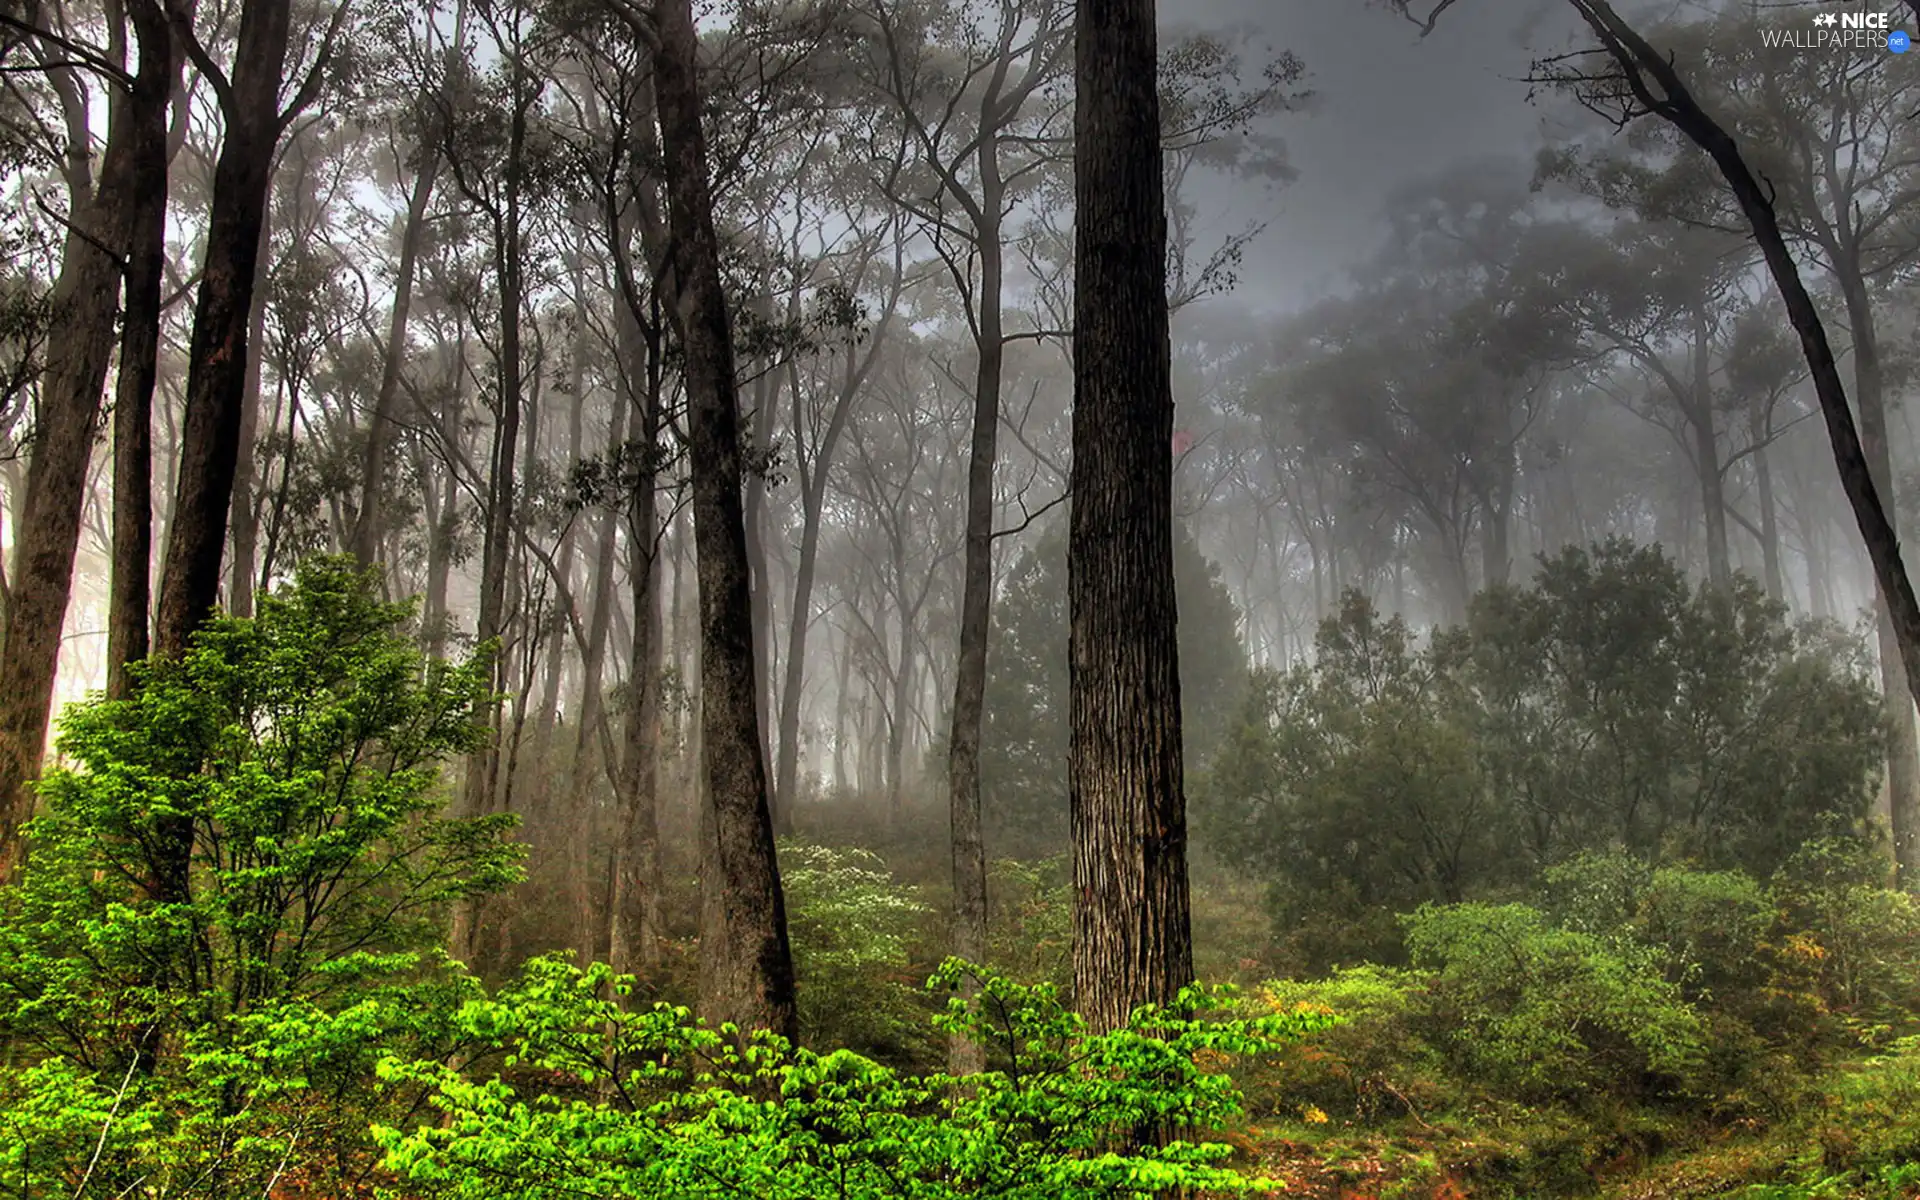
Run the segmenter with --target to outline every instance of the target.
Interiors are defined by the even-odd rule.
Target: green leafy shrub
[[[1063,856],[1031,861],[1000,859],[989,864],[989,960],[1010,978],[1030,983],[1050,983],[1065,991],[1070,981],[1072,930],[1068,864]]]
[[[1425,907],[1403,918],[1413,963],[1435,973],[1431,1014],[1447,1032],[1441,1035],[1459,1070],[1493,1087],[1544,1100],[1566,1100],[1593,1093],[1630,1094],[1682,1084],[1698,1071],[1704,1050],[1704,1024],[1675,985],[1663,978],[1658,957],[1642,949],[1555,926],[1540,911],[1526,906],[1471,904]]]
[[[474,747],[482,734],[471,718],[486,677],[479,663],[427,663],[403,632],[411,610],[378,601],[376,580],[338,559],[309,563],[289,588],[261,600],[257,618],[213,620],[180,661],[142,670],[132,699],[79,703],[62,714],[59,748],[67,761],[40,784],[46,813],[29,825],[30,862],[16,885],[0,893],[0,1038],[17,1067],[0,1075],[0,1195],[88,1194],[181,1197],[260,1194],[271,1179],[312,1168],[323,1149],[341,1173],[366,1169],[364,1084],[382,1048],[441,1046],[444,1013],[474,988],[437,948],[451,903],[501,887],[515,875],[514,855],[500,837],[509,819],[440,820],[435,784],[442,761]]]
[[[1814,1007],[1866,1038],[1909,1032],[1920,1012],[1920,899],[1888,887],[1885,858],[1869,850],[1844,841],[1826,839],[1809,842],[1778,871],[1769,890],[1778,911],[1775,963],[1783,992],[1797,979],[1818,994]]]
[[[501,1051],[520,1074],[539,1073],[541,1087],[522,1085],[497,1072],[477,1078],[442,1061],[390,1059],[380,1069],[387,1081],[431,1088],[445,1123],[377,1130],[389,1169],[422,1192],[479,1200],[558,1200],[562,1197],[757,1197],[763,1200],[1002,1197],[1012,1200],[1088,1200],[1186,1187],[1246,1194],[1264,1182],[1217,1165],[1230,1147],[1181,1141],[1117,1150],[1135,1131],[1158,1128],[1211,1130],[1238,1113],[1241,1099],[1223,1067],[1230,1057],[1269,1052],[1326,1023],[1306,1014],[1212,1020],[1198,1014],[1225,998],[1194,987],[1167,1011],[1143,1010],[1124,1031],[1091,1037],[1047,985],[1027,987],[952,960],[935,976],[934,986],[950,991],[968,971],[982,977],[982,993],[971,1006],[955,997],[934,1024],[944,1033],[962,1031],[990,1046],[997,1068],[963,1080],[902,1074],[846,1050],[821,1055],[761,1034],[742,1049],[726,1031],[703,1028],[682,1008],[625,1009],[616,995],[625,985],[600,966],[582,972],[561,961],[536,959],[520,984],[495,998],[463,1005],[456,1020],[475,1041]]]
[[[918,922],[930,911],[913,890],[897,882],[877,854],[857,848],[824,846],[796,841],[781,845],[781,868],[800,998],[802,1027],[813,1044],[852,1048],[896,1060],[924,1052],[924,1009],[910,977],[910,949]]]
[[[1735,1004],[1762,984],[1757,950],[1775,922],[1775,907],[1765,888],[1750,876],[1736,871],[1702,871],[1684,866],[1654,866],[1630,855],[1585,853],[1543,874],[1543,907],[1564,927],[1603,938],[1624,938],[1655,953],[1665,978],[1681,987],[1689,1001],[1708,1004],[1722,999]]]
[[[1272,1116],[1289,1116],[1317,1110],[1367,1120],[1432,1111],[1455,1100],[1459,1090],[1447,1079],[1445,1058],[1430,1040],[1428,1014],[1432,976],[1425,972],[1369,965],[1343,969],[1320,981],[1276,981],[1265,984],[1260,993],[1275,1012],[1310,1011],[1340,1018],[1262,1068],[1248,1092],[1272,1106]]]
[[[1294,967],[1304,974],[1359,961],[1397,962],[1400,948],[1392,916],[1423,904],[1508,899],[1536,884],[1542,870],[1584,853],[1620,851],[1650,865],[1689,864],[1767,879],[1810,838],[1868,847],[1873,840],[1867,818],[1884,750],[1877,699],[1858,644],[1823,626],[1796,624],[1744,576],[1727,592],[1694,586],[1659,550],[1613,541],[1544,558],[1528,586],[1492,588],[1476,597],[1465,624],[1426,639],[1355,592],[1317,632],[1314,662],[1258,678],[1242,720],[1195,786],[1195,833],[1225,861],[1269,881],[1279,928],[1288,930]]]

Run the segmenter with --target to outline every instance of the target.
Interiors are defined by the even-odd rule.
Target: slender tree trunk
[[[114,408],[112,559],[108,613],[107,694],[122,700],[132,694],[128,665],[148,656],[152,555],[152,405],[158,373],[169,168],[168,108],[178,75],[170,24],[157,0],[134,0],[127,6],[140,40],[140,66],[128,101],[134,204],[124,289],[125,298]]]
[[[1860,531],[1892,630],[1881,642],[1903,669],[1908,692],[1920,687],[1920,602],[1903,562],[1887,491],[1876,479],[1875,454],[1865,443],[1866,411],[1857,426],[1822,319],[1805,286],[1777,218],[1770,192],[1755,176],[1733,138],[1703,110],[1679,78],[1671,62],[1629,26],[1605,0],[1576,0],[1575,6],[1617,62],[1636,79],[1651,80],[1663,95],[1660,113],[1713,159],[1749,224],[1800,341],[1826,425],[1839,476]],[[1900,853],[1899,815],[1896,809],[1896,856]],[[1910,720],[1894,721],[1894,730],[1910,727]],[[1901,874],[1908,880],[1915,872],[1910,867]],[[1906,853],[1914,858],[1915,847],[1910,841]]]
[[[272,204],[270,188],[268,205],[263,211],[248,324],[247,357],[243,389],[243,404],[230,515],[232,558],[229,570],[228,610],[237,617],[253,616],[260,518],[254,496],[259,419],[261,411],[266,303],[265,286],[271,239]],[[283,449],[291,462],[291,442]]]
[[[1725,593],[1732,587],[1732,570],[1724,488],[1714,411],[1711,375],[1711,332],[1704,298],[1696,303],[1693,314],[1692,385],[1685,412],[1694,437],[1694,464],[1700,488],[1709,580],[1715,590]]]
[[[1120,1027],[1137,1005],[1170,1001],[1192,976],[1171,509],[1173,406],[1165,277],[1166,222],[1159,131],[1155,13],[1153,0],[1081,0],[1076,19],[1075,205],[1076,211],[1073,460],[1069,554],[1070,668],[1069,783],[1075,886],[1073,973],[1076,1006],[1096,1031]]]
[[[515,77],[502,184],[504,211],[498,212],[493,237],[501,319],[498,412],[489,466],[488,495],[476,637],[483,646],[501,640],[507,625],[507,579],[512,562],[517,457],[519,448],[524,379],[522,335],[524,285],[521,218],[521,191],[530,89],[524,58],[516,53],[510,68]],[[496,699],[484,702],[478,719],[496,736],[469,757],[461,806],[464,815],[477,815],[490,811],[499,786],[501,707]],[[477,904],[469,902],[456,905],[450,951],[457,957],[470,960],[477,948]],[[504,663],[496,658],[491,676],[496,683],[503,678]]]
[[[1920,890],[1920,731],[1916,731],[1914,694],[1901,653],[1901,641],[1882,588],[1876,595],[1876,629],[1888,738],[1887,785],[1894,856],[1902,886]],[[1857,273],[1843,270],[1843,289],[1853,335],[1855,398],[1858,406],[1860,439],[1875,490],[1884,505],[1890,534],[1895,532],[1897,501],[1884,395],[1884,381],[1872,301]]]
[[[114,346],[121,277],[119,259],[125,252],[138,205],[137,148],[144,117],[125,97],[114,103],[97,181],[90,175],[85,93],[70,66],[56,66],[46,73],[67,117],[70,222],[50,303],[56,336],[50,340],[24,494],[14,515],[16,536],[0,658],[0,883],[10,876],[18,852],[19,825],[29,817],[51,708],[62,631],[68,603],[106,371]],[[26,16],[36,26],[44,20],[37,5],[29,5]]]
[[[801,711],[804,693],[806,647],[813,617],[812,605],[827,479],[865,370],[855,371],[850,356],[848,378],[843,381],[813,462],[802,465],[802,530],[791,605],[787,651],[783,665],[775,785],[777,808],[790,832],[797,791]],[[800,392],[797,386],[791,388],[796,431],[801,417]],[[873,335],[876,340],[884,332],[885,316]]]
[[[242,9],[229,92],[221,99],[226,132],[215,168],[203,270],[196,300],[176,483],[154,631],[154,655],[175,661],[186,652],[191,635],[211,615],[217,602],[245,408],[249,323],[277,142],[284,128],[278,97],[289,36],[290,0],[248,0]],[[156,898],[176,902],[187,898],[194,832],[191,820],[164,819],[158,832]]]
[[[1783,571],[1777,500],[1768,447],[1763,443],[1768,434],[1762,425],[1755,428],[1756,447],[1753,453],[1756,487],[1759,504],[1763,581],[1769,597],[1782,603],[1791,603]]]
[[[898,635],[892,693],[889,703],[890,715],[887,750],[887,779],[889,818],[897,828],[904,815],[906,792],[906,754],[909,724],[912,718],[911,697],[914,680],[914,630],[912,616],[902,595],[900,605]],[[906,582],[902,577],[902,592]]]
[[[1001,305],[1003,254],[999,217],[1002,202],[997,163],[989,141],[979,155],[982,215],[988,217],[975,240],[980,269],[978,328],[958,646],[948,753],[949,810],[954,911],[950,937],[953,956],[983,965],[986,959],[988,904],[980,790],[980,758],[990,626],[994,501],[994,480],[1004,348]],[[968,1039],[954,1037],[949,1044],[949,1071],[956,1076],[977,1073],[984,1064],[983,1049]],[[974,995],[970,982],[962,995]]]
[[[775,848],[759,714],[759,692],[742,496],[742,459],[731,331],[721,279],[698,77],[698,41],[690,0],[661,0],[656,10],[655,84],[668,186],[670,234],[688,393],[689,453],[700,599],[703,762],[713,826],[710,848],[716,871],[708,876],[719,919],[702,931],[718,935],[723,955],[702,951],[700,999],[703,1016],[748,1030],[764,1028],[790,1038],[797,1035],[793,968]]]
[[[844,799],[849,786],[846,752],[849,724],[848,725],[851,656],[843,642],[837,649],[836,685],[834,718],[833,783],[836,798]]]
[[[407,330],[420,250],[427,227],[426,217],[440,169],[437,137],[423,138],[419,162],[405,216],[380,383],[369,419],[366,454],[362,466],[358,507],[350,549],[363,567],[375,561],[384,529],[384,492],[402,373],[407,359]],[[452,45],[463,45],[463,37],[456,32]],[[464,22],[464,4],[456,21],[456,26]]]
[[[658,963],[662,938],[661,895],[662,868],[658,805],[660,722],[660,683],[663,643],[659,591],[662,574],[658,548],[657,475],[651,450],[659,441],[662,389],[657,345],[644,347],[644,393],[631,408],[628,444],[645,448],[647,467],[642,470],[629,505],[629,535],[633,543],[632,592],[633,637],[628,678],[630,691],[617,789],[619,820],[614,844],[615,866],[610,904],[610,960],[617,972],[640,974]],[[637,321],[627,334],[638,341]]]
[[[745,479],[743,518],[746,540],[753,631],[761,665],[771,668],[778,657],[773,637],[772,575],[766,541],[767,479],[758,472]],[[770,368],[760,374],[753,387],[755,404],[749,449],[756,452],[770,444],[779,389],[773,381],[777,373]],[[756,706],[764,756],[770,757],[766,736],[772,725],[770,710],[772,670],[763,671],[764,679],[756,686]],[[771,815],[776,836],[784,836],[791,832],[791,818],[777,789],[770,795]]]

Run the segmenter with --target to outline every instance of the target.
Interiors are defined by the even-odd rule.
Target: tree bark
[[[149,649],[152,546],[152,404],[158,373],[169,168],[168,109],[178,75],[171,26],[157,0],[134,0],[127,6],[140,44],[140,64],[129,99],[134,204],[124,285],[124,310],[114,406],[112,543],[108,611],[107,695],[118,700],[132,693],[129,664],[145,659]]]
[[[1074,416],[1069,554],[1070,694],[1069,787],[1074,866],[1073,977],[1075,1005],[1096,1032],[1121,1027],[1138,1005],[1171,1001],[1192,975],[1173,559],[1171,354],[1165,282],[1166,232],[1156,65],[1155,7],[1152,0],[1081,0],[1076,19]]]
[[[384,527],[384,488],[402,372],[407,358],[406,338],[420,250],[426,229],[426,217],[440,169],[437,135],[422,139],[421,159],[409,198],[401,242],[380,383],[370,417],[360,485],[360,501],[351,541],[351,552],[364,567],[375,561]],[[465,18],[464,4],[457,16],[453,47],[465,44],[459,29]]]
[[[70,202],[69,228],[50,302],[56,336],[51,339],[23,496],[14,515],[16,535],[0,658],[0,883],[9,878],[17,862],[20,824],[30,817],[51,707],[63,626],[69,601],[93,445],[98,431],[105,374],[114,348],[122,265],[139,207],[141,128],[149,121],[141,106],[155,102],[145,60],[151,49],[143,42],[140,87],[113,105],[97,180],[89,165],[86,100],[70,65],[49,66],[46,74],[65,111],[70,140],[66,170]],[[38,4],[25,13],[30,24],[42,23]],[[150,53],[171,56],[164,47]]]
[[[698,40],[690,0],[661,0],[656,9],[655,84],[668,187],[670,241],[684,354],[701,633],[701,689],[704,775],[714,825],[710,849],[716,869],[708,878],[719,922],[703,932],[721,935],[723,953],[701,955],[700,1010],[710,1020],[797,1036],[793,969],[774,841],[759,715],[760,681],[756,663],[742,496],[742,456],[731,331],[720,271],[698,77]]]
[[[1694,437],[1693,456],[1702,499],[1709,580],[1714,589],[1726,594],[1733,582],[1725,496],[1713,402],[1711,375],[1711,332],[1704,297],[1696,302],[1693,313],[1692,385],[1686,401],[1685,414]]]
[[[980,267],[979,308],[976,319],[976,357],[957,655],[948,754],[949,812],[954,908],[951,936],[953,955],[967,961],[985,963],[988,907],[980,790],[980,757],[991,621],[994,481],[1005,345],[1002,306],[1004,248],[1001,235],[1004,185],[1001,181],[995,139],[984,138],[976,160],[980,187],[974,244]],[[984,1063],[981,1048],[957,1037],[949,1042],[949,1071],[957,1076],[979,1071]]]
[[[289,37],[290,0],[248,0],[242,11],[230,85],[222,104],[226,132],[215,169],[204,266],[196,299],[175,495],[168,535],[155,628],[154,649],[160,657],[177,658],[185,651],[190,635],[212,612],[218,599],[221,566],[239,454],[249,348],[248,329],[276,145],[285,125],[277,102]]]
[[[271,244],[272,199],[270,183],[268,202],[262,213],[256,269],[249,314],[241,422],[229,519],[232,549],[226,609],[237,617],[253,616],[255,583],[258,575],[259,508],[254,498],[258,429],[261,412],[266,304],[265,285]],[[260,474],[263,485],[272,460]],[[290,464],[291,442],[284,449]]]

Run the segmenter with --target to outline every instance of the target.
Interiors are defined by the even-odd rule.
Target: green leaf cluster
[[[1213,1129],[1240,1112],[1240,1095],[1224,1067],[1235,1057],[1268,1054],[1329,1023],[1329,1017],[1301,1013],[1246,1017],[1209,1016],[1228,997],[1195,986],[1165,1009],[1142,1009],[1126,1029],[1094,1037],[1048,986],[1023,986],[950,959],[929,986],[950,993],[970,974],[982,985],[971,1003],[953,995],[935,1025],[990,1046],[991,1070],[963,1079],[902,1074],[847,1051],[819,1055],[762,1034],[742,1043],[733,1030],[703,1028],[683,1009],[661,1006],[633,1012],[621,1003],[628,984],[598,965],[583,972],[555,959],[533,961],[520,983],[495,998],[464,1005],[456,1019],[469,1034],[503,1054],[501,1069],[485,1078],[442,1061],[389,1059],[380,1070],[389,1082],[430,1086],[444,1121],[378,1131],[388,1168],[425,1194],[493,1200],[556,1200],[560,1197],[763,1197],[767,1200],[996,1197],[1066,1200],[1150,1195],[1181,1187],[1244,1195],[1272,1184],[1219,1165],[1229,1147],[1143,1135],[1144,1131]]]

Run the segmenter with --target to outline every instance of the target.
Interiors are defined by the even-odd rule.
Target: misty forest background
[[[1541,138],[1347,201],[1383,217],[1358,267],[1283,306],[1246,297],[1264,244],[1289,239],[1290,136],[1327,117],[1314,66],[1260,27],[1200,22],[1142,0],[478,0],[4,0],[0,21],[0,1197],[1101,1197],[1131,1195],[1920,1197],[1920,613],[1895,534],[1919,521],[1920,82],[1903,56],[1766,46],[1761,30],[1806,26],[1820,4],[1355,3],[1361,29],[1445,55],[1448,23],[1476,18],[1527,44]]]

